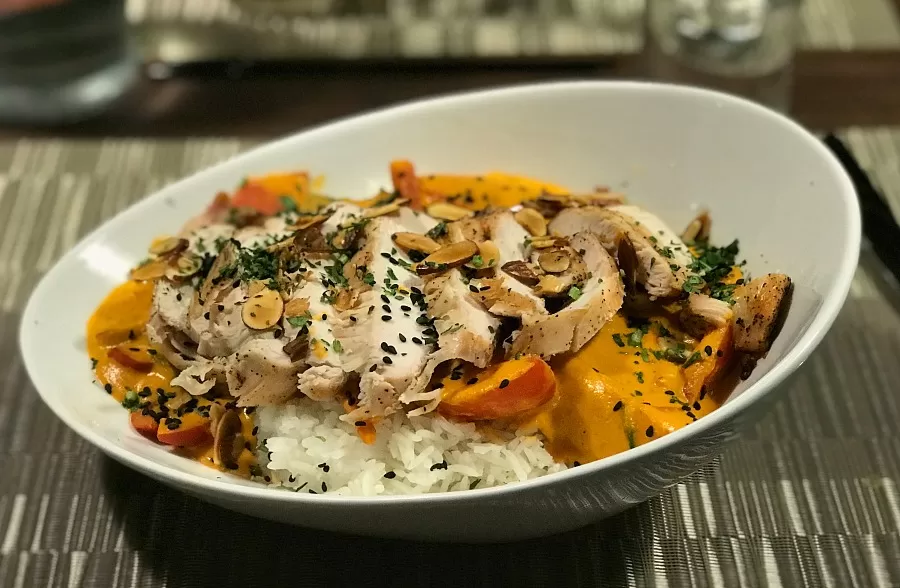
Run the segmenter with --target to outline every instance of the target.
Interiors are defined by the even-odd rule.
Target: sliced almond
[[[367,209],[363,213],[363,218],[373,218],[393,213],[399,210],[402,205],[408,203],[407,199],[398,198],[387,204]]]
[[[140,281],[157,279],[163,277],[169,267],[168,261],[164,259],[156,259],[143,264],[133,269],[130,273],[130,279]]]
[[[392,234],[392,239],[397,246],[408,251],[410,250],[422,252],[427,255],[432,253],[439,249],[440,245],[428,236],[410,232],[400,232]]]
[[[542,252],[538,257],[538,265],[546,272],[556,274],[566,271],[571,266],[571,259],[569,253],[564,249],[556,249]]]
[[[610,192],[607,188],[606,190],[588,194],[579,194],[570,196],[570,205],[579,206],[596,206],[603,207],[622,204],[626,203],[626,198],[622,194]]]
[[[252,297],[259,293],[267,288],[265,281],[261,280],[254,280],[249,283],[248,288],[248,296]]]
[[[686,242],[701,241],[708,239],[710,234],[711,226],[711,220],[707,211],[703,210],[696,218],[690,222],[681,235],[682,240]]]
[[[339,290],[337,294],[333,305],[335,309],[341,312],[351,309],[355,306],[357,299],[355,291],[345,288]]]
[[[305,216],[298,218],[296,223],[292,226],[288,228],[299,231],[320,225],[328,219],[330,215],[313,215],[311,216]]]
[[[169,266],[166,271],[166,277],[173,280],[177,280],[187,278],[192,276],[199,272],[203,264],[203,259],[198,256],[190,254],[180,256],[176,259],[174,264]]]
[[[541,214],[535,210],[530,208],[523,208],[514,214],[515,220],[529,232],[532,236],[541,237],[547,235],[547,222]]]
[[[214,464],[229,469],[236,469],[238,465],[238,460],[244,447],[244,440],[241,431],[242,427],[240,417],[237,410],[226,410],[224,414],[219,418],[214,433],[213,454]]]
[[[426,207],[426,213],[433,218],[448,221],[456,221],[468,217],[473,216],[474,212],[447,202],[439,202]]]
[[[190,243],[186,239],[174,237],[166,237],[168,238],[155,239],[151,244],[149,251],[152,255],[163,256],[170,254],[176,254],[187,249]]]
[[[477,255],[465,265],[465,266],[478,270],[488,269],[494,267],[498,264],[500,257],[499,248],[491,241],[484,241],[477,244],[479,251]]]
[[[284,307],[284,316],[289,318],[303,315],[309,311],[310,306],[308,298],[296,298],[287,302]]]
[[[420,275],[427,275],[442,272],[457,267],[466,263],[472,259],[479,251],[478,247],[473,241],[461,241],[440,248],[415,265],[416,272]]]
[[[506,273],[524,284],[529,286],[533,286],[538,283],[540,277],[528,263],[519,259],[518,261],[511,261],[504,264],[501,269]]]
[[[556,246],[561,246],[566,244],[566,239],[558,237],[546,236],[541,237],[535,237],[529,240],[528,243],[532,249],[544,249]]]
[[[281,318],[284,310],[284,303],[279,292],[265,288],[245,301],[242,307],[242,319],[246,326],[255,330],[263,330],[275,326]]]
[[[540,296],[553,296],[561,294],[567,291],[571,284],[571,280],[566,280],[554,275],[549,274],[541,277],[535,289],[535,293]]]

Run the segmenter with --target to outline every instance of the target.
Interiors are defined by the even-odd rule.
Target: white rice
[[[496,434],[490,439],[472,424],[453,422],[436,415],[414,417],[398,414],[385,418],[378,424],[376,442],[370,446],[361,441],[353,424],[338,420],[343,410],[338,404],[315,402],[304,398],[287,405],[263,407],[256,411],[261,464],[274,485],[297,491],[346,495],[412,494],[484,488],[538,477],[565,469],[565,465],[556,463],[535,435]]]

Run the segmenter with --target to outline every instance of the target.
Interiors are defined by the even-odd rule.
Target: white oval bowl
[[[520,539],[574,529],[648,499],[718,455],[725,444],[765,411],[784,382],[817,346],[837,315],[850,288],[858,256],[861,232],[858,203],[850,180],[820,141],[789,119],[742,99],[703,90],[657,84],[614,82],[572,82],[510,88],[421,101],[345,120],[272,142],[171,185],[106,222],[61,259],[36,288],[24,312],[19,339],[26,368],[43,400],[69,427],[117,461],[200,498],[248,514],[311,527],[360,534],[433,540],[488,541]],[[120,406],[93,383],[84,344],[85,323],[96,306],[142,257],[152,237],[170,232],[205,207],[216,192],[231,189],[245,176],[301,168],[326,176],[328,194],[362,198],[389,184],[388,161],[401,156],[413,160],[419,171],[478,174],[496,170],[522,174],[585,191],[600,183],[620,190],[679,229],[700,205],[710,209],[714,222],[713,239],[722,243],[738,237],[751,274],[784,271],[796,281],[794,300],[785,325],[767,358],[719,410],[680,430],[632,450],[556,474],[502,487],[443,494],[362,498],[284,492],[226,475],[175,455],[135,434]]]

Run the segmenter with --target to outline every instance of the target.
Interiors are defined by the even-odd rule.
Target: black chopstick
[[[900,228],[892,211],[882,195],[872,183],[869,177],[843,142],[833,134],[828,134],[823,141],[840,162],[852,180],[860,203],[864,236],[869,242],[873,251],[885,267],[900,284]]]

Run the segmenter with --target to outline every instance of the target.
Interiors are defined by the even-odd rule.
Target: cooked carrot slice
[[[130,413],[130,423],[137,433],[150,440],[156,442],[158,441],[157,435],[158,425],[157,421],[151,415],[146,415],[139,411]]]
[[[247,208],[252,209],[264,215],[275,215],[283,209],[283,203],[278,195],[267,190],[258,184],[248,182],[237,191],[232,198],[231,202],[231,206],[235,208]]]
[[[709,389],[723,375],[728,371],[733,355],[733,334],[732,327],[730,324],[706,334],[697,345],[691,357],[698,359],[684,369],[685,384],[683,389],[687,402],[693,402],[699,399],[703,388]]]
[[[550,400],[556,391],[556,381],[550,366],[537,356],[527,356],[517,359],[509,360],[488,368],[471,378],[452,375],[443,380],[443,396],[437,410],[443,415],[466,420],[490,420],[513,417],[537,408]]]
[[[160,420],[157,431],[157,437],[160,442],[169,445],[184,447],[194,447],[211,443],[213,438],[210,428],[210,423],[208,419],[196,416],[196,412],[183,416],[180,426],[170,429],[166,419]],[[197,418],[189,418],[193,416]]]
[[[126,343],[117,346],[109,350],[109,357],[113,360],[125,367],[138,371],[145,372],[149,371],[153,366],[153,357],[148,347],[140,345],[130,345]]]

